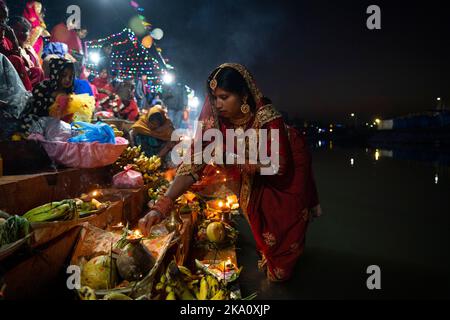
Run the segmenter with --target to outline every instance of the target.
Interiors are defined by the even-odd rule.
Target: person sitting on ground
[[[139,116],[139,110],[134,95],[134,83],[131,81],[124,81],[126,82],[121,82],[118,86],[117,90],[117,94],[120,98],[121,102],[122,102],[118,112],[118,116],[119,118],[134,122],[138,120]]]
[[[175,130],[171,121],[166,115],[160,106],[158,105],[151,108],[148,113],[144,115],[132,126],[130,131],[131,143],[134,145],[141,145],[143,152],[149,157],[156,155],[164,160],[176,143],[171,141],[171,137],[174,130]]]
[[[97,77],[91,82],[96,88],[98,92],[96,96],[96,100],[98,101],[100,111],[105,111],[113,114],[120,105],[121,104],[120,99],[116,94],[114,89],[109,80],[109,73],[107,68],[103,68],[100,72],[98,77]]]
[[[74,66],[73,62],[61,58],[50,60],[50,79],[39,83],[33,90],[33,102],[32,109],[25,118],[25,130],[29,130],[34,122],[38,120],[41,117],[48,117],[49,115],[50,108],[55,102],[59,95],[68,95],[74,93],[74,82],[75,78],[74,73]]]

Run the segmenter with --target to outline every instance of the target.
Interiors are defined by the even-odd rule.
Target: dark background
[[[222,62],[233,61],[246,65],[253,73],[264,94],[272,99],[278,108],[293,117],[331,122],[351,123],[350,113],[356,113],[359,121],[368,121],[378,117],[384,118],[432,109],[436,106],[436,98],[441,97],[448,106],[450,81],[448,77],[450,68],[448,46],[450,20],[443,1],[331,1],[205,0],[138,0],[148,21],[165,31],[165,37],[157,43],[163,50],[163,54],[176,69],[177,78],[196,90],[198,96],[203,97],[205,79],[214,67]],[[63,18],[67,5],[78,4],[82,11],[82,22],[89,30],[88,39],[95,39],[121,31],[136,13],[127,0],[64,0],[60,1],[42,0],[47,12],[46,20],[50,29]],[[370,30],[366,29],[367,6],[375,4],[381,7],[381,30]],[[8,1],[13,12],[21,12],[26,1]]]

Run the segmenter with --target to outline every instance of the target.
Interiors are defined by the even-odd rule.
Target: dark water
[[[307,247],[304,255],[299,262],[292,280],[283,284],[269,284],[256,268],[257,258],[251,234],[245,223],[241,223],[240,261],[245,268],[241,278],[243,295],[258,291],[258,299],[334,299],[359,298],[368,299],[401,298],[450,298],[450,168],[447,164],[447,155],[431,150],[409,148],[407,152],[398,149],[344,148],[323,143],[313,150],[314,169],[324,215],[310,225],[307,237]],[[381,290],[367,290],[366,281],[369,276],[366,272],[369,265],[379,265],[381,272]]]

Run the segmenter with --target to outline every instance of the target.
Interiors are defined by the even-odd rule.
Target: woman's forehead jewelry
[[[214,91],[217,87],[218,84],[216,78],[218,74],[221,70],[223,68],[219,68],[215,74],[214,74],[213,78],[210,82],[209,84],[210,88]]]

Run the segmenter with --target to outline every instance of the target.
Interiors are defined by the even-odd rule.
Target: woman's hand
[[[163,220],[163,215],[157,211],[155,210],[151,210],[150,212],[146,214],[143,218],[139,220],[139,228],[145,237],[149,234],[151,227],[159,223]]]

